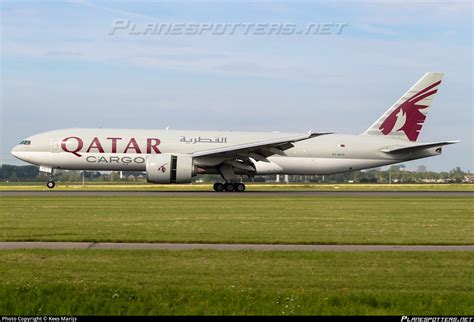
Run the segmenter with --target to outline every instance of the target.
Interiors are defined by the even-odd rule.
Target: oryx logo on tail
[[[391,139],[398,139],[408,141],[417,141],[421,130],[424,124],[431,105],[441,83],[443,75],[442,73],[428,72],[420,79],[406,92],[381,116],[362,134],[364,135],[385,136]]]
[[[419,102],[431,96],[437,92],[436,87],[442,82],[439,81],[420,91],[405,101],[388,116],[380,126],[379,128],[384,135],[388,135],[393,131],[403,131],[410,141],[416,141],[426,118],[426,115],[420,110],[426,109],[429,105],[416,104]]]

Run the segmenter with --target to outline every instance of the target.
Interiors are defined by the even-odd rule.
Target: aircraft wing
[[[258,161],[269,162],[266,158],[272,155],[287,155],[284,151],[294,146],[293,143],[324,135],[331,134],[335,132],[318,132],[314,133],[310,131],[306,134],[297,136],[275,139],[271,140],[259,141],[248,143],[231,146],[196,152],[191,155],[194,157],[213,156],[217,157],[232,158],[244,157],[245,158],[251,157]]]
[[[458,143],[461,141],[443,141],[445,142],[440,142],[428,143],[410,146],[400,147],[399,146],[395,147],[389,147],[381,150],[381,152],[383,152],[389,154],[399,154],[413,152],[425,149],[441,146]]]

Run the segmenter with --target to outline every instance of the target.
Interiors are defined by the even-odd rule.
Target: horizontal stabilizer
[[[401,146],[388,147],[381,150],[381,152],[383,152],[389,154],[399,154],[413,152],[430,148],[458,143],[461,141],[445,141],[441,142],[438,142],[421,144],[417,145],[400,147]]]

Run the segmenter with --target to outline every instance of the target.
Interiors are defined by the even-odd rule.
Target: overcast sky
[[[266,131],[335,131],[339,133],[360,134],[427,71],[444,71],[445,77],[419,139],[424,142],[458,139],[463,143],[445,148],[443,156],[405,163],[410,170],[423,163],[430,170],[449,170],[456,166],[473,170],[472,33],[472,1],[334,1],[330,2],[288,1],[193,1],[187,2],[159,1],[1,1],[1,163],[18,164],[8,152],[19,140],[36,133],[59,128],[78,127],[157,128]],[[143,33],[147,25],[213,25],[218,24],[260,24],[262,29],[219,34],[206,31],[196,34]],[[295,33],[277,34],[264,26],[293,25]],[[329,32],[305,34],[305,27],[324,25]],[[112,30],[114,26],[127,22],[128,28]]]

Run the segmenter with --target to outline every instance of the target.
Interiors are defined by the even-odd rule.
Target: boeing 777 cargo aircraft
[[[220,174],[224,181],[214,184],[214,191],[245,191],[245,186],[241,181],[241,175],[252,177],[256,175],[283,174],[317,175],[330,174],[377,167],[441,154],[442,146],[460,141],[447,141],[428,143],[417,143],[417,139],[442,79],[442,73],[427,73],[361,135],[345,135],[328,132],[288,133],[156,130],[110,129],[85,129],[77,128],[58,130],[37,134],[22,140],[11,152],[16,158],[40,166],[40,170],[51,174],[47,186],[54,189],[54,169],[85,170],[127,170],[146,171],[148,182],[161,184],[180,183],[190,183],[193,177],[200,174]]]

